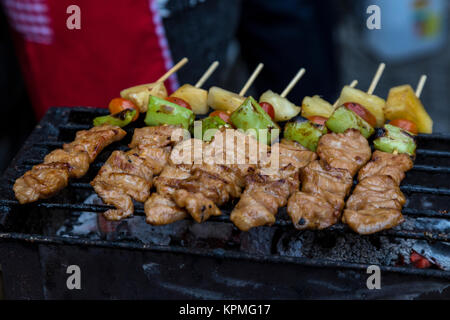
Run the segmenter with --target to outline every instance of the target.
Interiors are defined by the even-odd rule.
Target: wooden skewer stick
[[[380,79],[385,68],[385,63],[380,63],[380,64],[376,73],[372,80],[372,81],[369,88],[367,92],[368,94],[372,95]]]
[[[303,68],[301,68],[290,82],[281,94],[281,97],[285,98],[302,77],[305,73],[306,70]]]
[[[203,85],[207,80],[214,72],[219,65],[219,63],[218,61],[214,61],[202,76],[195,85],[196,88],[201,88]]]
[[[415,93],[418,99],[419,98],[420,98],[423,88],[427,80],[427,76],[426,75],[422,75],[420,78],[419,82],[416,89]]]
[[[349,86],[352,88],[356,87],[357,83],[358,85],[358,80],[353,80],[350,84]],[[338,105],[339,99],[339,98],[338,98],[333,105],[333,107],[335,110]]]
[[[189,61],[186,57],[182,59],[175,65],[162,76],[155,82],[163,82],[169,78],[172,74],[176,72]]]
[[[264,64],[263,63],[259,63],[259,64],[256,68],[239,93],[239,96],[244,96],[254,81],[261,71],[264,66]]]

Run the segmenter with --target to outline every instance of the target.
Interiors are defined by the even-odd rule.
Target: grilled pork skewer
[[[131,148],[128,152],[120,151],[114,151],[105,163],[91,183],[96,192],[106,204],[114,205],[117,209],[110,209],[103,214],[109,220],[119,220],[131,216],[134,211],[132,199],[142,202],[146,201],[150,194],[150,189],[152,186],[153,175],[159,174],[167,163],[172,146],[183,138],[182,129],[175,126],[159,126],[157,127],[147,127],[135,129],[132,141],[129,146]]]
[[[121,140],[127,133],[119,127],[108,125],[103,125],[89,130],[77,131],[75,140],[68,144],[64,144],[62,149],[58,149],[53,151],[46,156],[43,163],[35,166],[21,177],[16,180],[13,188],[17,199],[22,204],[48,198],[54,195],[68,185],[69,178],[78,178],[85,175],[90,165],[104,148],[113,142]]]
[[[297,191],[290,197],[288,202],[287,211],[297,229],[324,229],[338,222],[345,204],[344,199],[348,194],[353,182],[352,178],[361,167],[370,159],[371,151],[370,147],[366,139],[361,135],[359,131],[353,129],[349,129],[344,133],[332,133],[324,135],[319,141],[317,149],[317,153],[321,159],[312,162],[307,166],[301,170],[300,177],[302,184],[302,191]]]
[[[257,163],[251,163],[249,151],[253,148],[258,151],[257,157],[258,161],[266,158],[265,149],[260,149],[256,140],[251,136],[243,134],[239,131],[230,129],[226,130],[222,129],[217,131],[212,141],[204,146],[204,154],[209,155],[201,164],[193,164],[190,177],[180,183],[180,188],[174,193],[173,198],[178,206],[185,208],[197,222],[202,222],[212,215],[220,215],[222,211],[217,207],[226,203],[233,198],[239,198],[245,185],[245,176],[256,169]],[[242,163],[234,163],[228,164],[226,159],[243,159]]]
[[[386,152],[376,151],[374,152],[371,161],[366,164],[359,173],[357,186],[347,201],[345,210],[343,214],[342,221],[350,226],[351,229],[360,234],[369,234],[373,233],[396,226],[404,221],[401,211],[402,206],[406,203],[406,199],[398,186],[403,179],[406,171],[410,170],[413,166],[413,162],[407,154],[391,154]]]
[[[265,168],[258,168],[255,173],[249,174],[246,178],[246,188],[240,200],[233,210],[230,217],[234,224],[242,231],[247,231],[251,228],[266,225],[272,225],[275,221],[275,216],[279,208],[285,206],[288,198],[293,192],[299,188],[299,182],[298,175],[301,168],[305,166],[316,158],[316,154],[303,147],[298,143],[286,140],[283,140],[272,147],[272,152],[279,149],[279,168],[275,173],[265,174]]]
[[[250,171],[255,169],[256,165],[249,164],[247,152],[251,143],[254,147],[258,143],[253,138],[235,130],[227,130],[223,129],[217,131],[212,141],[208,143],[195,139],[185,141],[176,146],[172,152],[169,162],[160,176],[155,179],[155,185],[157,189],[157,195],[150,197],[145,206],[147,222],[158,225],[165,224],[184,218],[183,212],[190,214],[194,220],[200,223],[212,216],[220,215],[222,211],[217,207],[226,203],[232,198],[240,197],[244,183],[244,177]],[[175,158],[180,152],[194,154],[194,144],[201,145],[202,151],[202,157],[200,161],[193,158],[189,161]],[[244,159],[243,164],[227,164],[225,159]],[[158,206],[161,202],[166,203],[163,209]],[[233,144],[239,140],[239,148]]]

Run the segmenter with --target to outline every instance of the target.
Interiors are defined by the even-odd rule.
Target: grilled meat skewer
[[[404,221],[401,210],[407,199],[400,190],[399,185],[405,176],[405,172],[409,170],[413,167],[413,163],[410,157],[406,154],[393,154],[376,150],[373,154],[372,160],[365,165],[360,171],[358,177],[358,184],[347,202],[342,219],[343,222],[348,224],[352,230],[360,234],[369,234],[373,233],[396,226]]]
[[[17,199],[22,204],[32,202],[51,197],[68,185],[69,178],[78,178],[85,175],[90,165],[104,148],[114,142],[122,139],[127,133],[117,126],[103,125],[86,130],[78,131],[75,140],[69,144],[64,144],[62,149],[58,149],[53,151],[46,156],[43,164],[35,165],[32,169],[16,180],[13,188]]]
[[[265,168],[258,168],[255,173],[249,174],[246,178],[246,188],[240,200],[233,210],[230,217],[233,222],[240,230],[247,231],[251,228],[266,225],[272,225],[275,221],[275,216],[279,208],[286,205],[289,195],[299,188],[299,181],[298,176],[300,168],[305,166],[317,157],[315,153],[306,149],[296,142],[283,140],[272,147],[271,152],[278,149],[279,155],[279,169],[267,175]]]
[[[221,214],[219,207],[232,199],[240,196],[245,182],[244,177],[256,168],[256,164],[250,164],[249,157],[250,143],[254,147],[258,145],[254,138],[245,135],[235,130],[227,130],[223,129],[217,131],[210,144],[197,139],[192,139],[179,144],[174,149],[170,157],[169,164],[165,168],[160,176],[155,179],[155,184],[158,194],[149,198],[145,206],[147,221],[151,224],[166,224],[181,219],[184,212],[190,214],[194,220],[200,223],[212,216]],[[194,150],[195,145],[203,151],[198,155]],[[189,158],[184,159],[182,154],[180,159],[181,149]],[[157,207],[162,201],[165,205],[163,209]],[[230,159],[237,160],[242,163],[237,164]]]
[[[297,191],[289,198],[288,202],[287,211],[297,229],[324,229],[338,222],[345,204],[344,199],[348,194],[352,185],[352,178],[356,173],[370,158],[371,150],[367,141],[358,130],[349,129],[342,133],[333,133],[327,134],[321,137],[318,144],[317,151],[320,159],[312,162],[301,170],[300,174],[302,185],[302,191]]]
[[[109,220],[119,220],[131,216],[134,210],[132,199],[142,202],[145,202],[150,195],[150,189],[152,185],[153,176],[159,174],[167,163],[172,146],[177,142],[183,138],[180,127],[170,126],[161,126],[157,127],[147,127],[136,129],[134,133],[133,138],[129,146],[131,148],[128,152],[118,151],[114,151],[91,183],[97,193],[106,204],[114,205],[117,209],[110,209],[103,214]],[[180,134],[175,131],[180,129]]]
[[[250,163],[248,153],[251,144],[257,148],[258,144],[254,138],[246,135],[236,130],[226,129],[221,129],[216,132],[212,141],[203,145],[203,159],[201,163],[194,163],[191,170],[191,177],[181,181],[176,191],[172,194],[172,198],[179,207],[183,208],[198,222],[202,222],[206,220],[211,216],[221,215],[221,210],[217,207],[224,204],[233,198],[237,198],[241,196],[242,189],[245,183],[244,177],[257,166]],[[236,160],[240,159],[243,163],[236,164],[232,159]]]

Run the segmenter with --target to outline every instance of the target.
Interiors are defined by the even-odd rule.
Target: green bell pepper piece
[[[261,107],[253,97],[248,97],[242,104],[242,105],[231,114],[230,118],[231,122],[236,128],[240,129],[253,136],[260,142],[268,144],[272,143],[278,136],[272,134],[272,130],[277,129],[279,130],[279,127]],[[259,131],[261,129],[267,129],[267,135]]]
[[[396,151],[399,153],[405,153],[411,156],[415,155],[416,145],[414,138],[411,134],[404,130],[398,127],[387,124],[384,127],[384,132],[383,136],[379,137],[374,140],[374,145],[375,149],[385,152],[392,153]]]
[[[315,152],[318,144],[318,142],[322,135],[326,134],[328,131],[326,126],[312,123],[309,121],[292,121],[285,124],[284,134],[284,138],[295,141],[299,143],[310,150]]]
[[[344,105],[337,108],[326,122],[326,126],[332,131],[336,133],[342,133],[351,128],[359,130],[366,139],[370,137],[374,132],[374,128],[363,119],[351,110],[347,109]]]
[[[217,130],[224,127],[227,128],[232,128],[232,126],[224,121],[224,120],[217,116],[212,116],[214,117],[207,117],[205,118],[201,121],[197,121],[194,125],[196,127],[197,123],[201,125],[201,130],[202,136],[201,138],[205,141],[210,141],[215,134]],[[195,128],[193,132],[196,132]]]
[[[154,96],[150,96],[148,104],[148,108],[146,116],[144,122],[149,126],[156,126],[165,124],[172,125],[180,125],[184,128],[188,130],[190,129],[194,121],[195,117],[194,113],[190,110],[168,101]]]
[[[93,123],[94,126],[99,126],[104,124],[108,124],[116,126],[123,127],[129,124],[132,120],[136,113],[136,110],[132,109],[126,109],[122,111],[115,114],[111,115],[102,116],[94,118]]]

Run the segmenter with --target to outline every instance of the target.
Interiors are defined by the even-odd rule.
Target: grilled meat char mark
[[[159,174],[167,163],[170,152],[173,145],[183,138],[181,134],[176,131],[182,129],[175,126],[159,126],[157,127],[147,127],[135,129],[131,143],[129,144],[130,150],[126,152],[122,151],[114,151],[105,163],[91,183],[95,191],[102,199],[107,204],[113,205],[117,208],[108,210],[103,215],[109,220],[120,220],[132,215],[134,211],[132,199],[140,202],[144,202],[148,199],[152,185],[153,176]]]
[[[398,186],[405,177],[405,172],[409,170],[413,167],[413,163],[410,157],[406,154],[392,154],[380,151],[375,151],[370,162],[365,165],[360,171],[358,177],[358,183],[353,193],[347,201],[343,216],[342,221],[350,226],[351,229],[360,234],[370,234],[394,227],[404,221],[401,210],[406,201],[405,197]]]
[[[86,174],[90,165],[104,148],[114,142],[122,139],[127,133],[119,127],[106,124],[86,130],[77,131],[75,140],[69,144],[64,144],[62,149],[57,149],[48,154],[44,159],[44,163],[35,166],[21,177],[16,180],[13,188],[17,199],[22,204],[32,202],[51,197],[68,185],[69,178],[79,178]]]
[[[169,159],[169,164],[165,166],[160,175],[154,179],[154,183],[157,192],[152,194],[145,204],[144,208],[146,216],[146,222],[153,225],[166,225],[186,218],[188,215],[185,209],[178,207],[174,200],[171,197],[175,191],[179,188],[179,183],[190,176],[191,165],[183,164],[176,165],[171,163]]]
[[[357,172],[370,158],[371,154],[371,150],[367,140],[356,130],[350,129],[343,133],[330,133],[321,137],[318,144],[317,153],[321,159],[312,162],[307,166],[301,170],[300,176],[302,184],[302,190],[296,192],[290,197],[288,202],[287,211],[297,229],[324,229],[338,222],[345,204],[344,200],[351,188],[354,176]]]
[[[217,207],[224,204],[232,198],[240,197],[243,188],[245,184],[244,175],[250,171],[251,165],[249,165],[247,152],[250,143],[257,143],[253,138],[245,135],[236,130],[227,130],[223,129],[217,131],[210,143],[203,143],[203,154],[202,161],[193,163],[191,170],[191,176],[181,181],[171,197],[180,208],[184,208],[193,218],[196,222],[202,222],[213,216],[221,215],[221,210]],[[227,159],[242,159],[244,163],[239,165],[232,161],[227,161]]]
[[[271,152],[279,152],[279,166],[275,172],[270,172],[264,166],[258,169],[246,177],[246,187],[238,203],[233,210],[230,217],[234,224],[242,231],[247,231],[254,227],[266,225],[272,225],[275,221],[275,216],[279,208],[285,206],[290,195],[299,188],[299,173],[300,169],[317,158],[316,154],[308,150],[297,143],[291,141],[283,140],[272,147]]]

